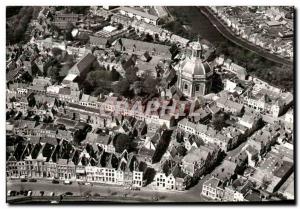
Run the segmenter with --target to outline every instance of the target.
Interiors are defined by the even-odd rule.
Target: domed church
[[[188,56],[182,61],[178,64],[177,69],[177,74],[178,76],[177,81],[177,85],[184,95],[191,97],[203,96],[209,93],[211,87],[213,71],[209,65],[207,61],[203,60],[202,51],[202,46],[198,38],[198,41],[190,43],[190,45],[192,52],[190,56]]]

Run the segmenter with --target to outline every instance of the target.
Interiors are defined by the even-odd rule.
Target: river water
[[[206,39],[213,44],[215,44],[218,42],[225,42],[227,41],[212,24],[207,18],[204,14],[201,13],[198,7],[190,6],[179,7],[173,6],[175,7],[169,7],[174,13],[175,14],[177,18],[184,20],[184,22],[191,31],[192,32],[202,36],[200,37]]]

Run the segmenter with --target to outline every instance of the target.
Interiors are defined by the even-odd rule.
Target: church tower
[[[207,61],[203,60],[203,55],[202,57],[203,49],[201,44],[198,38],[198,41],[190,43],[190,48],[192,52],[190,56],[188,56],[179,64],[177,68],[178,82],[177,84],[179,89],[183,92],[183,94],[189,97],[193,97],[202,96],[208,94],[210,90],[211,86],[211,80],[213,72]]]

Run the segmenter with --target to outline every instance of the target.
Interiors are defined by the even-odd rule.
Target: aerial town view
[[[295,203],[294,154],[294,22],[294,7],[287,6],[72,6],[6,6],[6,202],[10,204],[41,203],[47,204],[90,203],[213,203],[222,202],[241,203]]]

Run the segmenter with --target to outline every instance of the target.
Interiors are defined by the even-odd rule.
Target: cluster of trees
[[[112,91],[112,83],[119,80],[120,76],[120,75],[114,68],[110,71],[106,71],[106,70],[99,67],[94,66],[91,70],[87,75],[83,83],[84,91],[86,94],[90,94],[96,96],[100,94],[101,93],[106,94]]]
[[[89,12],[89,8],[91,7],[87,6],[67,6],[66,8],[66,12],[69,13],[83,14],[87,14]]]
[[[116,152],[121,153],[125,150],[128,150],[126,151],[130,152],[134,149],[133,145],[132,141],[133,143],[133,137],[129,135],[120,133],[120,134],[117,135],[114,139],[113,144],[115,148]]]
[[[179,20],[177,21],[173,21],[166,23],[163,27],[168,30],[173,32],[175,34],[183,37],[189,39],[194,37],[195,35],[191,32],[186,30],[183,26],[183,22]]]
[[[215,129],[219,131],[224,127],[226,126],[226,121],[229,117],[229,115],[225,113],[221,112],[223,113],[218,113],[213,116],[212,119],[212,125],[214,128]]]
[[[126,69],[125,73],[125,77],[116,83],[113,87],[114,92],[124,96],[127,97],[131,97],[135,95],[141,96],[145,96],[154,95],[158,93],[158,91],[156,87],[159,85],[160,80],[149,75],[145,75],[142,77],[138,77],[137,74],[138,68],[134,67],[135,66],[131,66]]]
[[[7,13],[6,36],[6,42],[10,44],[14,44],[24,40],[24,36],[27,28],[32,18],[38,17],[37,16],[40,10],[40,7],[25,6],[21,8],[8,7],[7,10],[10,13]],[[18,14],[11,16],[10,15],[14,14],[19,8]]]
[[[218,55],[223,54],[237,64],[246,68],[248,73],[268,82],[273,85],[289,90],[292,90],[293,86],[293,69],[290,67],[277,64],[266,59],[258,55],[253,52],[243,49],[234,45],[228,41],[226,42],[221,42],[216,44],[216,54]]]
[[[191,23],[191,12],[194,12],[195,8],[193,7],[186,7],[178,9],[179,8],[173,7],[169,7],[169,11],[176,17],[176,20],[168,22],[167,23],[163,25],[163,27],[170,31],[171,31],[177,35],[178,35],[191,40],[195,39],[197,36],[198,35],[194,33],[190,30],[188,30],[182,26],[186,25],[190,25]]]

